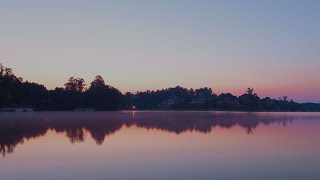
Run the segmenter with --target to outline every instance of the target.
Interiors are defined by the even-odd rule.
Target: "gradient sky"
[[[134,92],[148,89],[152,90],[180,85],[188,88],[211,87],[215,93],[231,92],[239,96],[248,87],[254,87],[259,96],[270,96],[276,98],[286,95],[300,102],[305,101],[320,102],[320,0],[272,0],[264,1],[252,0],[216,1],[192,0],[169,0],[129,1],[59,0],[51,1],[41,0],[15,1],[17,0],[4,1],[0,0],[0,62],[14,70],[15,74],[27,80],[44,84],[51,89],[64,84],[70,76],[83,77],[88,83],[98,74],[102,75],[107,83],[112,85],[124,92],[129,91]]]

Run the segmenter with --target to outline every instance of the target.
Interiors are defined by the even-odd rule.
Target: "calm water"
[[[320,113],[242,113],[220,112],[36,112],[32,113],[0,113],[0,154],[0,180],[29,180],[60,179],[64,180],[73,179],[168,179],[263,179],[320,179]]]

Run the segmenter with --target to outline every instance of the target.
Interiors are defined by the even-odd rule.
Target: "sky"
[[[222,0],[218,1],[210,0],[117,0],[113,1],[91,0],[27,0],[12,0],[8,1],[0,0],[0,62],[13,69],[15,74],[27,80],[43,84],[50,89],[63,86],[70,76],[81,77],[89,84],[96,75],[102,75],[106,82],[124,92],[131,92],[161,89],[179,85],[188,88],[211,87],[215,93],[229,92],[240,96],[249,87],[253,87],[260,97],[269,96],[276,98],[285,95],[299,102],[320,102],[320,1],[316,0],[260,0]]]

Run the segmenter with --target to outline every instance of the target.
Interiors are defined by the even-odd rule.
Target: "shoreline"
[[[84,111],[64,110],[44,110],[24,111],[0,111],[0,113],[24,113],[43,112],[80,112],[78,113],[88,112],[92,113],[99,112],[234,112],[253,113],[300,113],[304,112],[305,113],[309,113],[320,112],[320,111],[258,111],[238,110],[216,110],[196,109],[179,109],[165,110],[161,109],[147,110],[149,109],[141,110],[131,110],[121,109],[119,110],[108,110],[88,111]]]

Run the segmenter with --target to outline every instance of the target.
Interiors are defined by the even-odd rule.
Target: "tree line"
[[[83,78],[70,77],[68,81],[64,84],[64,88],[56,88],[53,90],[47,90],[45,86],[35,83],[31,83],[27,81],[23,81],[23,79],[14,75],[12,69],[7,68],[0,64],[0,107],[8,107],[31,106],[36,110],[71,110],[89,108],[97,110],[116,110],[121,102],[122,94],[118,89],[106,84],[103,78],[99,75],[97,75],[88,88]]]
[[[116,88],[106,84],[103,78],[98,74],[88,87],[84,79],[74,77],[70,77],[63,88],[56,88],[53,90],[49,90],[43,85],[26,81],[14,74],[11,68],[7,68],[0,64],[0,108],[9,107],[30,106],[36,110],[74,110],[78,109],[107,110],[130,109],[146,110],[165,109],[178,109],[221,110],[256,111],[320,111],[320,104],[314,103],[298,103],[285,96],[278,99],[274,99],[269,97],[261,98],[255,93],[253,88],[248,88],[246,92],[238,97],[230,93],[223,93],[219,95],[215,94],[211,88],[187,89],[179,86],[155,91],[150,91],[138,92],[134,94],[129,92],[123,94]]]
[[[316,103],[297,103],[291,99],[290,101],[286,95],[278,99],[274,99],[269,97],[261,98],[255,93],[253,88],[248,88],[242,95],[238,97],[229,93],[223,93],[219,95],[213,93],[212,89],[207,87],[194,90],[177,86],[177,87],[153,91],[137,92],[136,94],[128,93],[124,94],[122,104],[124,108],[153,109],[172,109],[209,110],[217,110],[240,111],[315,111],[320,111],[320,104]]]

